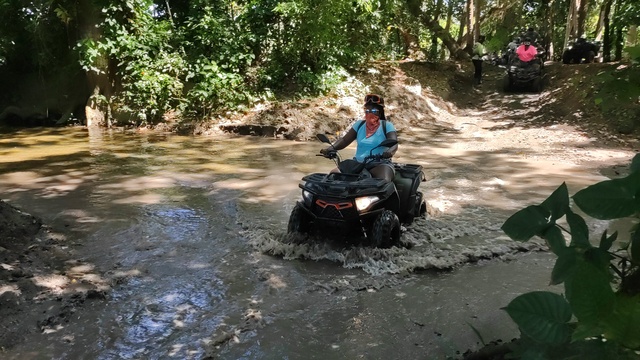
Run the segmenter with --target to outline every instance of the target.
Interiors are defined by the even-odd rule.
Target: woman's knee
[[[384,165],[379,165],[372,169],[371,170],[371,174],[376,178],[380,178],[385,180],[389,182],[393,181],[394,175],[393,169],[391,167]]]

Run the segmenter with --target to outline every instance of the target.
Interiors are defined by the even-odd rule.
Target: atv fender
[[[401,222],[406,223],[410,223],[413,219],[418,209],[415,209],[417,192],[419,186],[421,182],[425,181],[425,177],[421,165],[409,164],[393,164],[396,171],[394,180],[399,200],[399,207],[398,211],[395,211],[399,216]]]

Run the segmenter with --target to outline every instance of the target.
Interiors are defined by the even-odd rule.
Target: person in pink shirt
[[[530,38],[525,38],[522,45],[521,45],[515,50],[519,60],[525,63],[529,63],[536,59],[537,51],[536,47],[531,45],[531,41]]]

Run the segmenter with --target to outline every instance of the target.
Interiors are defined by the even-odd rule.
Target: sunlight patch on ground
[[[115,200],[111,201],[115,204],[146,204],[144,205],[157,204],[162,203],[166,201],[166,197],[160,194],[147,193],[145,194],[130,196],[120,199]]]
[[[33,279],[34,284],[41,287],[44,287],[56,294],[61,294],[64,292],[64,288],[70,283],[70,279],[65,276],[59,275],[52,275],[54,274],[46,276],[35,276]]]
[[[6,293],[12,293],[17,296],[18,296],[22,293],[18,286],[14,284],[10,285],[0,285],[0,296]],[[0,265],[4,265],[6,264],[2,264]]]
[[[406,85],[404,86],[407,91],[416,95],[421,96],[422,94],[422,86],[419,84],[415,85]]]

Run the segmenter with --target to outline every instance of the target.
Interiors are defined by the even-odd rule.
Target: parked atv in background
[[[381,155],[370,155],[361,163],[352,159],[342,160],[337,150],[321,156],[334,160],[341,173],[314,173],[303,177],[299,185],[302,190],[302,199],[297,202],[291,213],[288,224],[288,233],[301,233],[322,232],[331,236],[331,231],[356,238],[366,237],[371,246],[385,248],[398,244],[401,233],[401,223],[411,224],[415,218],[426,215],[426,203],[418,187],[425,179],[421,165],[392,163],[396,172],[394,181],[390,182],[373,177],[366,168],[367,163],[381,160]],[[386,139],[378,147],[390,147],[396,145],[398,140]],[[332,144],[324,134],[318,134],[318,139],[325,143]]]
[[[590,63],[594,62],[600,50],[601,44],[599,41],[589,41],[583,38],[578,39],[570,42],[566,49],[564,51],[562,56],[562,60],[564,64],[569,64],[573,63],[577,64],[584,63]]]

